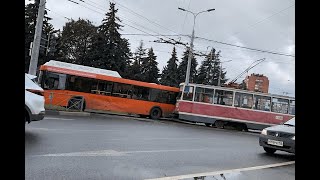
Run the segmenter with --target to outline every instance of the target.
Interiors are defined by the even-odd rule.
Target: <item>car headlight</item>
[[[295,140],[295,136],[294,136],[290,139]]]
[[[267,135],[267,130],[265,129],[264,128],[261,132],[262,135]]]

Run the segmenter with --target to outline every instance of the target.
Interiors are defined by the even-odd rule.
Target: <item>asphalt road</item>
[[[258,133],[235,131],[169,121],[165,120],[156,121],[145,119],[112,115],[94,115],[89,117],[67,116],[46,116],[44,120],[27,124],[25,130],[25,179],[78,179],[144,179],[169,177],[174,176],[178,179],[195,179],[192,177],[200,177],[207,180],[216,179],[295,179],[295,156],[284,152],[277,151],[275,155],[267,155],[258,143]]]

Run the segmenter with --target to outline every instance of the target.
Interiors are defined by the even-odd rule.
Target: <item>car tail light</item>
[[[29,89],[25,89],[28,91],[35,94],[42,96],[44,96],[44,91],[40,90]]]

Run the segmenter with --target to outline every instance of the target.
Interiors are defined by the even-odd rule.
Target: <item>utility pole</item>
[[[36,75],[38,61],[40,45],[41,35],[42,34],[43,20],[45,8],[45,0],[40,0],[39,6],[38,13],[35,30],[34,39],[32,45],[32,49],[30,62],[29,67],[29,71],[28,73],[32,75]]]
[[[210,84],[211,82],[210,83],[211,79],[209,80],[210,75],[212,71],[212,68],[208,70],[210,71],[208,72],[206,78],[208,81],[206,82]],[[212,62],[213,58],[213,48],[211,49],[210,58],[210,64]]]
[[[222,70],[222,63],[220,61],[220,68],[218,82],[218,86],[220,86],[220,82]]]
[[[188,85],[189,83],[190,73],[191,65],[191,61],[193,53],[193,49],[194,33],[195,23],[197,15],[201,14],[201,13],[213,11],[216,9],[210,9],[196,13],[190,11],[179,7],[178,9],[184,11],[191,13],[194,17],[193,27],[190,46],[188,58],[188,61],[186,74],[185,81],[185,85]]]

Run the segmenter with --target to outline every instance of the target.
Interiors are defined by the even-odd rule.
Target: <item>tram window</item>
[[[272,112],[287,114],[288,112],[289,104],[289,100],[287,99],[276,98],[272,98]]]
[[[290,100],[290,108],[289,106],[290,110],[289,108],[289,114],[295,115],[295,100]]]
[[[194,87],[192,86],[185,86],[183,96],[183,100],[187,100],[192,101],[193,99],[193,95]]]
[[[195,101],[200,102],[209,103],[213,103],[213,94],[214,90],[212,89],[197,87],[196,88],[195,97]]]
[[[270,97],[255,95],[254,98],[254,109],[266,111],[270,111],[271,103],[271,97]]]
[[[216,90],[215,92],[214,99],[214,104],[219,104],[228,106],[232,106],[233,100],[233,92],[231,91],[220,90]]]
[[[242,93],[236,92],[235,95],[235,102],[234,106],[237,107],[247,108],[251,109],[253,105],[253,96],[252,94]]]

